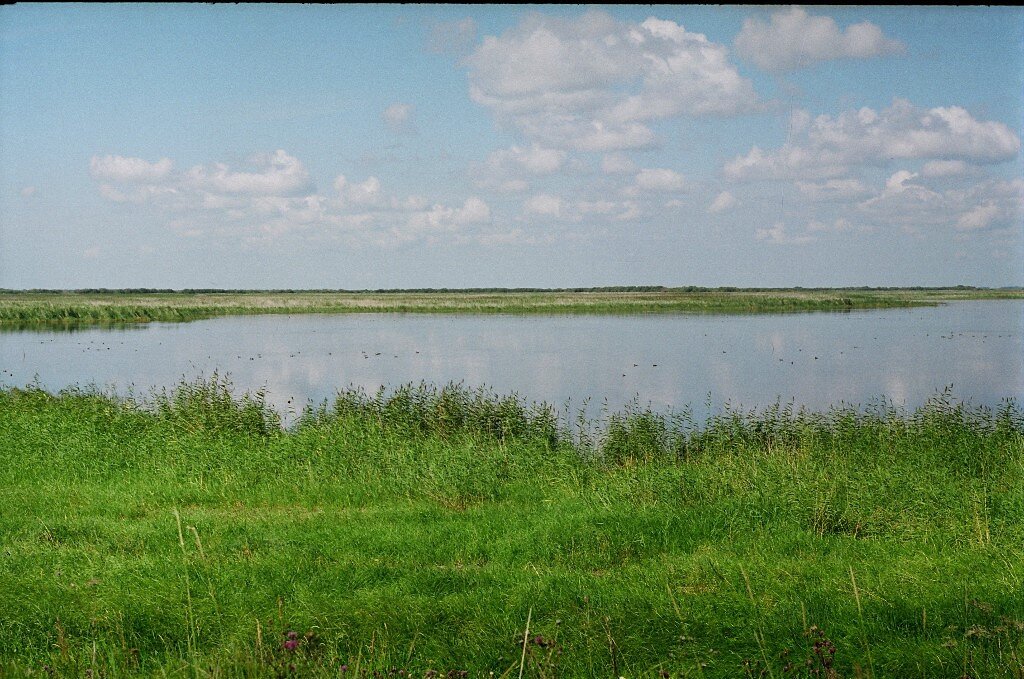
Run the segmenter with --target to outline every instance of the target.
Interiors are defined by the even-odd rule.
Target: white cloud
[[[728,191],[721,191],[714,199],[708,207],[708,212],[714,214],[726,212],[730,210],[738,204],[738,200]]]
[[[640,208],[634,201],[624,201],[621,205],[623,211],[616,215],[615,214],[615,219],[619,221],[632,221],[640,216]]]
[[[392,209],[410,211],[415,211],[424,210],[428,206],[429,202],[425,197],[418,195],[411,195],[403,199],[391,198]]]
[[[897,159],[930,159],[981,164],[1002,162],[1016,158],[1020,148],[1019,137],[1002,122],[977,120],[969,112],[957,106],[920,109],[903,99],[896,99],[890,107],[877,112],[867,107],[842,113],[836,117],[821,115],[811,121],[805,112],[794,113],[794,139],[775,151],[765,152],[755,145],[748,154],[736,158],[724,166],[725,177],[735,180],[833,177],[845,173],[851,165],[871,164],[882,165]]]
[[[35,186],[26,186],[20,190],[20,196],[27,198],[33,196],[37,190]]]
[[[961,215],[957,221],[956,228],[962,230],[977,230],[986,228],[999,218],[1001,211],[1000,206],[993,202],[988,202],[984,204],[976,206]]]
[[[643,169],[636,175],[635,186],[642,191],[675,192],[684,190],[686,185],[684,177],[679,173],[667,168],[655,168],[653,169]]]
[[[151,163],[140,158],[107,155],[103,157],[93,156],[90,161],[90,174],[96,179],[127,183],[141,183],[158,182],[168,177],[173,168],[173,162],[166,158]]]
[[[464,202],[463,207],[455,211],[454,218],[457,224],[469,224],[484,223],[490,220],[491,213],[488,205],[482,200],[476,197],[470,197]]]
[[[471,224],[480,224],[488,222],[491,214],[489,206],[479,198],[471,197],[465,201],[461,208],[453,208],[442,205],[435,205],[431,209],[414,213],[409,217],[407,225],[411,232],[456,232],[463,226]]]
[[[488,36],[465,61],[469,71],[471,99],[491,109],[500,123],[509,125],[543,146],[599,151],[649,147],[655,143],[655,135],[646,122],[683,115],[727,115],[751,110],[758,102],[750,81],[740,76],[727,57],[727,49],[673,22],[650,18],[640,24],[619,22],[603,12],[592,11],[572,20],[533,14],[500,36]]]
[[[380,182],[376,177],[371,176],[361,183],[350,185],[345,196],[353,203],[357,205],[374,205],[380,203],[382,196],[382,190]]]
[[[814,241],[815,237],[807,233],[795,236],[788,234],[782,222],[776,222],[771,228],[758,228],[755,232],[755,236],[757,240],[776,245],[805,245]]]
[[[566,158],[566,153],[561,150],[540,147],[535,144],[526,149],[517,146],[492,152],[488,157],[487,162],[488,167],[496,172],[513,173],[520,171],[541,175],[554,173],[561,168]]]
[[[869,22],[855,23],[842,32],[833,19],[826,16],[810,16],[803,8],[793,7],[786,11],[772,12],[770,25],[754,17],[746,19],[735,41],[737,52],[743,58],[768,71],[785,71],[809,66],[817,62],[843,58],[864,58],[903,53],[906,47],[898,41],[885,37],[879,27]]]
[[[351,184],[344,175],[338,175],[333,184],[342,201],[356,205],[365,206],[379,205],[383,200],[383,193],[381,184],[378,178],[372,176],[360,183]]]
[[[498,190],[503,193],[515,193],[527,190],[529,185],[525,178],[554,174],[565,167],[567,156],[564,150],[547,148],[534,144],[527,148],[516,146],[491,152],[484,163],[476,163],[471,166],[472,181],[478,188]]]
[[[382,118],[390,130],[397,133],[414,131],[411,119],[413,108],[412,104],[397,102],[388,106],[382,113]]]
[[[723,169],[724,176],[731,180],[769,180],[803,178],[821,178],[834,177],[846,173],[848,169],[842,157],[833,151],[825,150],[814,150],[787,145],[775,151],[765,152],[756,145],[744,156],[740,156],[727,163]]]
[[[872,192],[860,179],[832,179],[819,183],[800,181],[794,182],[802,196],[811,201],[818,202],[842,202],[866,198]]]
[[[547,194],[539,194],[529,198],[524,202],[523,207],[526,212],[539,215],[558,217],[562,214],[564,203],[561,198]]]
[[[333,186],[336,192],[340,195],[344,195],[345,192],[348,186],[348,182],[347,178],[343,175],[338,175],[333,182]]]
[[[396,103],[387,107],[382,114],[386,122],[397,125],[408,120],[412,109],[412,105],[400,103]]]
[[[904,170],[900,170],[891,175],[886,181],[885,188],[883,195],[890,195],[896,193],[900,193],[908,189],[917,188],[912,185],[907,185],[907,182],[917,177],[919,174]]]
[[[195,167],[185,173],[169,173],[157,183],[102,181],[98,186],[101,195],[114,202],[146,203],[168,214],[168,227],[181,237],[204,235],[235,240],[249,245],[266,246],[284,237],[343,242],[354,247],[370,245],[386,246],[445,237],[454,242],[477,236],[477,227],[491,222],[491,207],[479,197],[471,196],[454,208],[439,202],[432,205],[422,196],[410,195],[403,198],[387,194],[377,176],[356,183],[339,174],[333,183],[336,193],[329,196],[316,193],[301,162],[282,151],[253,160],[260,172],[238,172],[221,163]],[[108,163],[98,158],[94,175],[138,178],[148,176],[137,163]]]
[[[906,171],[898,171],[888,179],[884,188],[875,196],[858,204],[858,212],[882,229],[894,225],[916,232],[926,229],[941,229],[950,227],[963,232],[987,231],[993,228],[1010,228],[1019,230],[1024,218],[1024,179],[1019,178],[1009,181],[985,181],[965,188],[960,187],[939,191],[913,182],[919,175]]]
[[[188,183],[202,190],[225,194],[276,195],[293,195],[311,190],[312,184],[309,175],[302,163],[282,150],[255,158],[253,164],[258,170],[253,172],[242,172],[232,171],[225,163],[216,163],[210,168],[195,166],[188,171],[186,176]]]
[[[179,195],[179,191],[175,187],[147,184],[117,188],[109,184],[100,184],[99,191],[102,196],[114,202],[142,204],[155,201],[165,197],[171,197]]]

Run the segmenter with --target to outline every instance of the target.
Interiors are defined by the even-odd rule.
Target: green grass
[[[22,328],[41,323],[68,325],[117,322],[186,321],[226,315],[263,314],[399,312],[404,313],[612,314],[633,313],[744,313],[828,311],[932,305],[955,299],[1024,299],[1024,289],[935,288],[905,289],[712,289],[692,288],[604,288],[584,290],[359,291],[179,291],[0,291],[0,327]]]
[[[996,412],[962,406],[943,394],[914,413],[888,407],[809,413],[778,407],[695,422],[685,413],[664,415],[636,408],[570,430],[547,406],[460,387],[407,386],[388,393],[345,392],[285,430],[258,393],[238,398],[217,376],[139,402],[92,392],[4,388],[0,397],[0,675],[246,677],[301,676],[474,676],[872,677],[1024,677],[1024,418],[1013,403]]]

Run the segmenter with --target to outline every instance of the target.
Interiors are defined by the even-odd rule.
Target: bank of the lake
[[[1024,299],[1024,288],[991,289],[967,287],[943,288],[880,288],[760,289],[635,286],[627,287],[546,290],[510,289],[332,291],[218,291],[214,290],[156,291],[150,290],[0,291],[0,324],[183,321],[244,314],[364,313],[568,314],[687,313],[756,313],[848,310],[924,306],[955,300],[978,299]]]
[[[548,410],[485,392],[413,388],[376,396],[351,392],[285,430],[258,397],[236,397],[216,381],[186,385],[145,405],[94,393],[3,388],[0,401],[0,676],[332,676],[371,675],[467,676],[894,677],[1021,677],[1024,666],[1024,417],[1015,405],[996,411],[963,407],[942,396],[915,412],[834,410],[819,414],[772,410],[749,416],[723,415],[699,423],[649,412],[623,413],[573,439]]]

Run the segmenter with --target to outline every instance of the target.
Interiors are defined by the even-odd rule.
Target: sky
[[[0,6],[0,288],[287,288],[566,287],[615,285],[790,286],[1024,285],[1024,168],[1020,141],[1024,119],[1024,10],[1010,7],[497,6],[371,5],[28,4]]]

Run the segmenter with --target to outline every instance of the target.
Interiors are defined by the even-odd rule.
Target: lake
[[[51,391],[77,384],[141,393],[216,372],[228,375],[238,391],[266,388],[271,403],[287,416],[311,401],[317,404],[348,385],[375,389],[423,380],[437,385],[459,382],[575,409],[589,398],[589,412],[605,406],[614,411],[635,400],[660,410],[690,406],[698,417],[725,407],[760,408],[781,400],[820,411],[841,403],[861,405],[885,399],[912,409],[948,386],[956,397],[977,405],[995,406],[1008,397],[1024,399],[1024,300],[959,301],[936,307],[828,313],[715,315],[546,316],[377,314],[236,316],[176,324],[160,323],[114,328],[83,328],[72,331],[0,331],[0,383],[19,387],[34,381]]]

